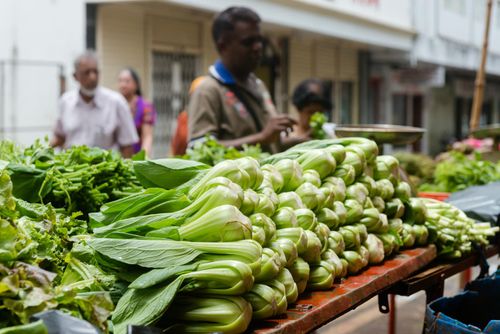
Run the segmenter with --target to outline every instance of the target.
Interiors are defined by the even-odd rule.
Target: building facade
[[[37,138],[42,138],[50,134],[55,122],[58,98],[63,91],[75,87],[72,77],[73,69],[73,60],[85,47],[85,2],[81,0],[2,0],[0,4],[0,61],[0,139],[8,138],[22,144],[30,144]]]
[[[368,122],[397,124],[424,127],[427,131],[423,140],[414,148],[432,154],[440,153],[451,142],[467,137],[469,132],[469,124],[476,71],[479,66],[485,26],[486,0],[436,0],[434,1],[413,1],[413,24],[416,34],[410,53],[376,52],[370,53],[369,66],[369,104],[364,116]],[[500,45],[494,41],[500,37],[500,10],[499,1],[494,1],[490,29],[490,42],[486,69],[487,75],[484,101],[480,124],[498,123],[500,119],[499,99],[500,67]]]
[[[387,0],[365,1],[341,0],[333,2],[326,0],[296,0],[287,2],[270,0],[266,1],[238,1],[238,5],[251,7],[261,16],[263,32],[266,38],[263,62],[256,74],[266,83],[280,112],[292,114],[296,112],[290,102],[290,94],[299,82],[308,78],[318,78],[324,80],[335,108],[329,114],[332,121],[338,123],[357,123],[359,119],[361,82],[360,55],[369,51],[386,49],[405,51],[410,50],[413,33],[410,23],[410,1]],[[234,4],[234,1],[191,1],[124,2],[120,1],[102,1],[95,4],[95,46],[102,61],[104,86],[116,87],[116,76],[120,68],[132,66],[142,75],[145,94],[154,102],[159,114],[155,137],[154,156],[164,156],[168,149],[168,143],[176,125],[175,121],[178,114],[185,106],[188,98],[187,94],[190,83],[196,76],[206,74],[209,66],[218,58],[211,35],[211,24],[214,14]]]
[[[414,148],[436,154],[446,142],[466,135],[476,67],[479,61],[484,25],[485,0],[437,0],[427,1],[405,0],[228,0],[207,1],[203,0],[95,0],[5,0],[0,3],[0,36],[3,42],[0,46],[0,138],[10,138],[25,145],[50,133],[57,113],[57,99],[62,91],[76,87],[72,75],[73,59],[86,48],[95,48],[101,60],[101,84],[116,90],[118,72],[125,67],[134,67],[140,75],[146,97],[154,102],[159,113],[154,152],[155,157],[166,156],[177,115],[186,106],[191,79],[204,74],[217,57],[211,37],[211,22],[215,13],[235,4],[253,8],[263,19],[262,27],[266,39],[263,62],[257,72],[267,85],[279,110],[294,115],[295,111],[290,102],[291,92],[300,81],[309,78],[319,78],[325,81],[334,106],[329,119],[336,123],[387,123],[419,126],[427,128],[425,138]],[[483,123],[499,122],[500,45],[493,42],[500,37],[500,13],[498,1],[495,1],[492,20]]]

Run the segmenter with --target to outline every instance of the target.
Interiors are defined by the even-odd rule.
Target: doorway
[[[153,52],[153,83],[153,102],[157,112],[157,119],[155,127],[152,157],[156,158],[161,157],[166,157],[170,149],[170,142],[177,125],[177,118],[180,112],[187,106],[189,95],[188,93],[191,82],[195,79],[197,71],[197,58],[195,55],[179,53]]]
[[[393,112],[392,117],[392,124],[399,125],[417,127],[422,127],[423,121],[423,96],[420,94],[407,94],[403,93],[401,94],[393,94],[392,99]],[[412,145],[412,150],[420,153],[422,144],[420,139]]]

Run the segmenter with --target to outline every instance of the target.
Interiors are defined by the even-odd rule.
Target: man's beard
[[[82,86],[80,86],[80,92],[84,95],[88,97],[94,97],[97,87],[92,89],[88,89]]]

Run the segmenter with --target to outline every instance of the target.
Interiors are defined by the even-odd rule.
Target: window
[[[96,34],[97,14],[97,4],[86,4],[86,49],[96,49]]]
[[[330,100],[332,104],[332,109],[327,111],[329,121],[340,124],[353,124],[353,102],[354,84],[350,81],[337,81],[326,79],[328,80],[323,80],[324,90],[326,94],[326,99]]]
[[[473,102],[472,98],[458,97],[455,100],[455,137],[458,139],[463,139],[467,137],[469,133],[469,124],[471,116],[471,111]],[[479,125],[482,126],[492,123],[493,119],[492,107],[493,105],[492,100],[486,99],[483,103],[482,109],[479,122]]]
[[[352,124],[353,120],[352,118],[353,104],[352,102],[353,98],[353,82],[341,82],[340,87],[340,124]]]
[[[392,98],[393,110],[392,120],[392,124],[399,125],[407,125],[408,120],[407,114],[408,116],[407,107],[407,95],[401,94],[394,94]]]

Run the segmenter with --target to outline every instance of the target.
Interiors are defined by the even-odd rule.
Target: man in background
[[[213,22],[212,31],[213,39],[220,58],[209,70],[209,75],[199,86],[191,97],[188,108],[189,136],[190,144],[198,140],[203,140],[206,135],[214,136],[222,145],[241,148],[243,144],[261,144],[264,150],[274,152],[278,151],[281,145],[281,133],[290,130],[295,122],[286,115],[279,115],[264,84],[253,73],[259,64],[262,55],[263,39],[260,29],[260,18],[253,10],[243,7],[230,7],[217,15]]]
[[[120,151],[123,157],[130,157],[133,153],[133,144],[139,140],[129,107],[124,98],[118,93],[98,85],[99,74],[97,57],[93,51],[87,51],[76,59],[74,65],[74,78],[79,84],[79,88],[73,91],[66,92],[59,100],[59,112],[51,145],[66,148],[76,145],[84,145],[106,149],[116,149]]]

